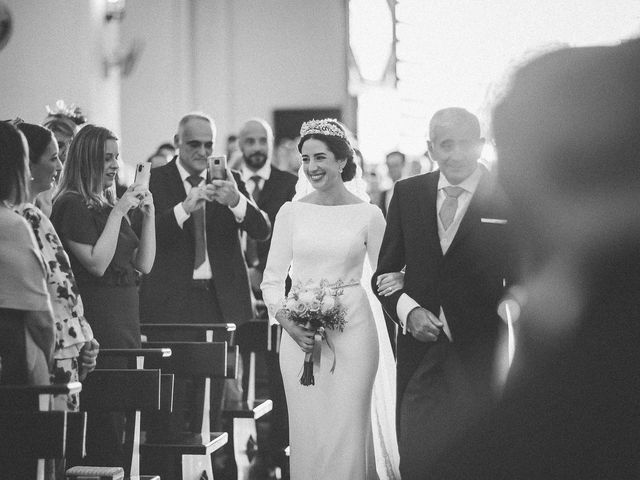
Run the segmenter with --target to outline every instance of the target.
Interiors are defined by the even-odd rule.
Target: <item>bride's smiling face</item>
[[[337,182],[342,182],[341,172],[340,172],[347,160],[336,160],[335,156],[323,141],[313,138],[309,138],[303,145],[301,149],[303,169],[306,176],[313,187],[317,190],[323,190],[332,186]]]

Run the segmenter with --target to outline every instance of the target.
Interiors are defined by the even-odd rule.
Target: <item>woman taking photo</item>
[[[153,197],[144,185],[131,185],[118,201],[115,196],[115,177],[119,168],[118,161],[119,154],[117,139],[114,134],[105,128],[87,124],[76,135],[70,145],[58,190],[54,200],[51,219],[69,255],[83,301],[86,316],[90,319],[93,331],[102,348],[140,348],[139,303],[137,285],[138,272],[147,273],[151,270],[155,255],[155,225]],[[88,420],[87,456],[82,463],[105,466],[123,466],[127,470],[128,460],[124,455],[121,440],[124,427],[124,416],[115,414],[91,415]],[[139,237],[132,228],[129,215],[131,210],[139,210],[142,217]],[[126,367],[126,363],[100,363],[107,368]]]
[[[102,127],[87,125],[80,130],[70,145],[58,191],[54,199],[52,221],[68,252],[83,300],[86,316],[90,318],[95,335],[103,348],[140,348],[140,334],[138,308],[138,295],[136,286],[137,272],[148,273],[153,265],[155,254],[155,231],[153,198],[147,188],[139,185],[132,185],[116,203],[114,192],[114,179],[119,168],[117,139],[113,133]],[[139,238],[133,231],[128,212],[138,208],[142,213],[142,226]]]
[[[50,130],[34,124],[20,123],[16,126],[26,138],[29,148],[29,164],[31,175],[27,202],[16,206],[16,211],[27,220],[36,238],[39,249],[45,262],[46,282],[50,297],[56,328],[56,342],[54,354],[53,383],[64,383],[82,380],[95,366],[98,344],[93,338],[93,333],[84,316],[83,306],[70,265],[69,259],[53,226],[47,217],[34,203],[36,196],[42,192],[50,190],[62,168],[56,139]],[[76,411],[80,408],[78,394],[54,396],[54,409]]]

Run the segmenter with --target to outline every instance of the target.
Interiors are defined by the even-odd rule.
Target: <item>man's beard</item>
[[[246,165],[250,168],[254,170],[258,170],[264,166],[267,160],[267,155],[261,152],[255,152],[247,157],[243,155]]]

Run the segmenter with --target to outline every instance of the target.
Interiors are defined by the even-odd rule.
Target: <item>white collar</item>
[[[478,185],[482,175],[482,170],[478,165],[472,174],[467,177],[464,181],[460,182],[457,186],[462,188],[473,195]],[[438,192],[444,188],[452,185],[440,171],[438,186]]]
[[[258,176],[265,181],[269,179],[270,177],[272,166],[271,168],[271,163],[268,159],[267,162],[259,170],[255,171],[248,168],[244,162],[242,166],[242,177],[245,182],[252,178],[254,176]]]
[[[178,156],[175,161],[182,181],[186,181],[187,178],[191,176],[191,175],[183,166]],[[205,180],[206,181],[207,170],[205,169],[199,173],[199,176]]]

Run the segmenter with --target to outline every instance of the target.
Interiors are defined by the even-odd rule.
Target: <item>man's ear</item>
[[[433,149],[433,143],[429,140],[427,140],[427,152],[426,152],[429,158],[433,161],[433,157],[432,153]]]
[[[173,140],[174,144],[174,147],[179,148],[179,135],[176,133],[174,136]]]

